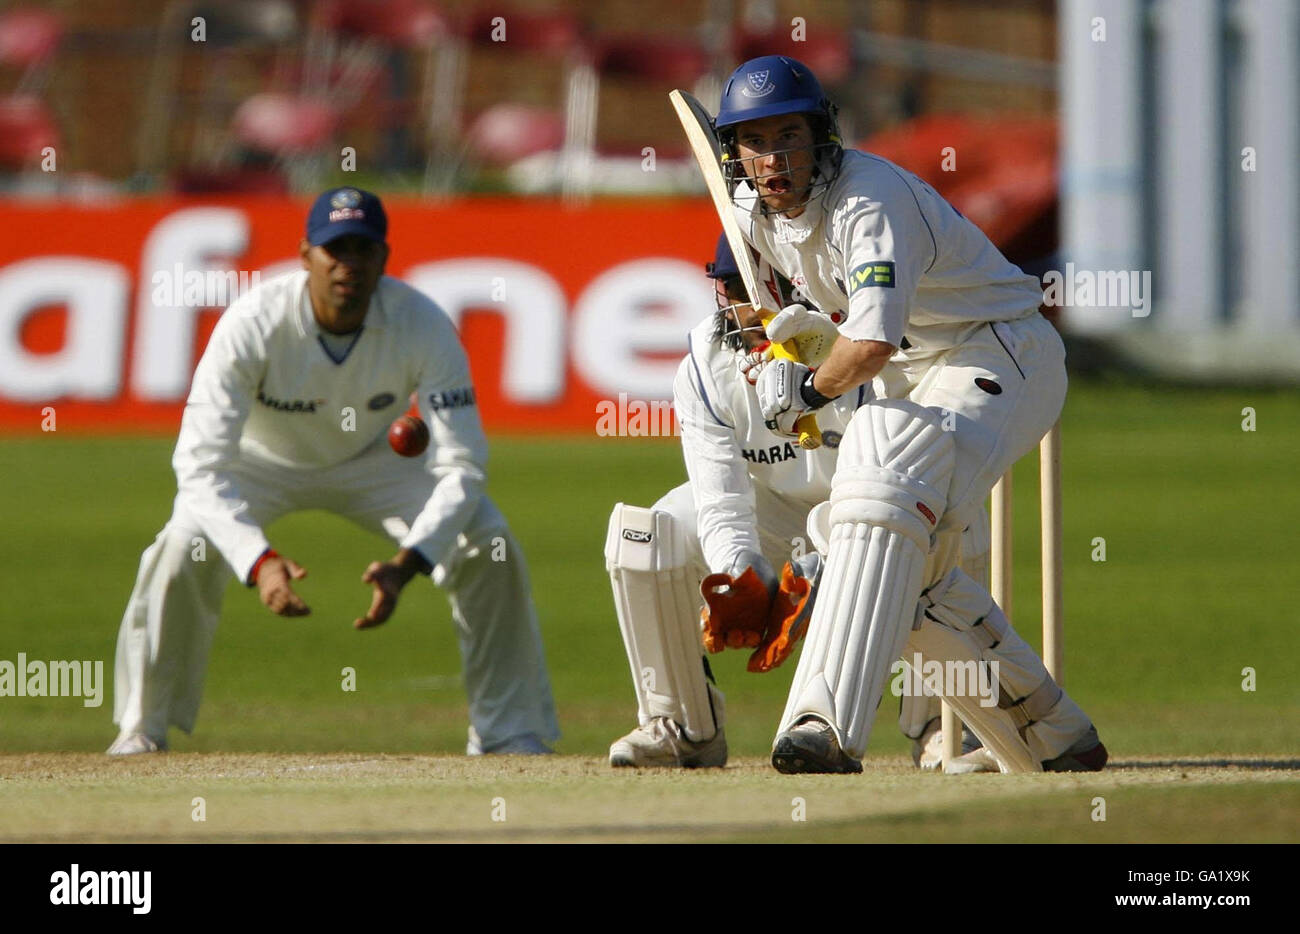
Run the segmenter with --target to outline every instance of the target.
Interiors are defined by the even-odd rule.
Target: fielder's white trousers
[[[526,733],[552,743],[559,734],[526,562],[501,513],[486,494],[448,554],[426,557],[435,562],[432,580],[448,594],[463,662],[470,721],[468,751],[480,753]],[[192,560],[195,539],[204,537],[190,506],[178,495],[171,518],[143,555],[117,639],[113,718],[122,730],[163,738],[171,725],[191,733],[196,722],[209,654],[227,584],[234,571],[208,542],[206,560]],[[435,482],[419,460],[395,457],[382,437],[358,457],[327,470],[301,471],[264,463],[242,463],[236,472],[239,488],[255,520],[264,527],[287,513],[313,508],[330,511],[398,542],[427,502]]]

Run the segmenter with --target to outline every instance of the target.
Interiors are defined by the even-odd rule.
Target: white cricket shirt
[[[484,489],[487,448],[476,405],[466,356],[452,322],[430,298],[395,278],[382,276],[356,340],[343,356],[322,342],[307,294],[305,269],[265,282],[233,303],[220,318],[194,375],[173,460],[181,498],[242,581],[268,544],[264,532],[249,515],[230,465],[269,465],[293,472],[298,489],[312,485],[314,471],[352,459],[385,435],[393,419],[406,410],[412,390],[418,392],[420,410],[432,433],[426,467],[437,480],[431,497],[401,543],[436,563],[454,542],[475,509]]]
[[[843,311],[847,316],[839,331],[852,340],[878,340],[900,347],[905,335],[911,345],[931,349],[953,345],[970,323],[1019,319],[1035,312],[1043,299],[1040,283],[1004,258],[988,237],[917,176],[876,155],[846,149],[839,176],[824,195],[811,201],[797,219],[759,213],[757,193],[746,180],[735,193],[735,212],[745,236],[756,249],[824,312]]]

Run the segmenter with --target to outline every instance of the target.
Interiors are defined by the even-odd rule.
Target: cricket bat
[[[757,269],[751,252],[733,212],[729,190],[720,165],[721,149],[709,114],[694,96],[680,90],[673,90],[669,96],[699,167],[740,273],[750,304],[758,310],[764,325],[780,310],[771,307],[772,303],[759,283]],[[800,447],[810,450],[819,447],[822,441],[815,415],[809,412],[797,421]],[[773,356],[798,361],[797,348],[792,340],[773,345]]]

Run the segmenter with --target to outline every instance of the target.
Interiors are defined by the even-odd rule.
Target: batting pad
[[[653,717],[666,717],[680,724],[690,740],[698,742],[711,738],[722,724],[711,703],[703,663],[699,623],[702,598],[689,568],[686,536],[669,513],[621,504],[616,505],[610,517],[605,552],[617,614],[637,696],[639,724],[646,725]]]
[[[1003,773],[1042,771],[1040,760],[1033,755],[1017,729],[1017,724],[1009,712],[996,704],[984,705],[983,698],[967,691],[949,692],[942,676],[933,682],[926,681],[926,686],[932,693],[939,694],[955,709],[962,721],[996,757]],[[981,659],[981,651],[970,636],[925,617],[920,628],[910,633],[904,650],[909,657],[914,653],[919,654],[927,668],[931,662],[937,662],[947,670],[959,664],[975,671]]]
[[[1059,756],[1091,726],[1091,721],[1077,703],[1056,684],[1040,658],[1015,630],[1003,612],[980,586],[963,572],[953,571],[950,583],[937,602],[926,613],[940,624],[968,635],[984,661],[998,663],[999,706],[1008,712],[1037,760],[1045,761]]]
[[[907,400],[876,400],[858,409],[841,442],[838,467],[832,482],[829,516],[819,517],[829,525],[828,556],[821,587],[779,731],[784,732],[808,714],[823,718],[834,728],[843,751],[856,758],[863,756],[882,694],[917,617],[931,535],[945,509],[947,492],[954,468],[955,450],[951,436],[943,431],[938,414]]]

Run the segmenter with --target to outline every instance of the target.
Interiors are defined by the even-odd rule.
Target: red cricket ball
[[[399,417],[392,423],[387,435],[390,446],[398,454],[405,457],[413,457],[421,455],[427,448],[430,438],[429,428],[421,418],[407,414]]]

